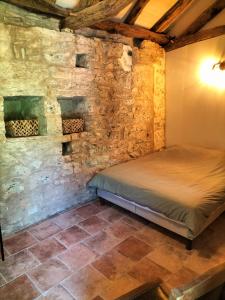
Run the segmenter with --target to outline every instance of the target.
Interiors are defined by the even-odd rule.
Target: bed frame
[[[100,199],[103,205],[105,200],[106,200],[115,204],[136,214],[154,223],[175,233],[185,238],[186,240],[186,250],[192,250],[193,244],[193,240],[205,230],[215,219],[225,211],[225,203],[217,208],[209,217],[204,225],[198,233],[194,237],[190,235],[190,231],[184,223],[174,220],[170,219],[164,215],[160,213],[154,211],[146,207],[142,206],[138,204],[133,201],[129,200],[117,195],[97,188],[97,194]]]

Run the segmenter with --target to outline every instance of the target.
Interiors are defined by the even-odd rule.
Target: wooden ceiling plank
[[[192,34],[200,30],[206,24],[217,15],[225,8],[225,0],[217,0],[217,1],[210,6],[210,7],[203,11],[201,15],[182,33],[182,36],[184,36]]]
[[[136,25],[130,25],[122,23],[118,23],[110,21],[106,21],[95,24],[91,27],[99,30],[103,30],[107,31],[111,33],[116,33],[121,34],[129,37],[150,40],[159,44],[163,45],[168,44],[169,40],[169,39],[165,34],[161,34],[153,32],[149,30]]]
[[[42,0],[1,0],[3,1],[17,6],[37,13],[44,13],[61,17],[65,17],[69,14],[68,10],[61,8],[53,4],[48,3]]]
[[[138,0],[134,5],[128,15],[124,21],[124,23],[131,24],[129,25],[134,25],[136,21],[146,6],[150,1],[151,0]]]
[[[64,28],[68,28],[73,30],[78,29],[84,27],[91,26],[96,23],[98,23],[116,15],[118,13],[124,8],[132,2],[132,0],[104,0],[92,6],[85,8],[82,10],[78,12],[72,13],[67,17],[65,19],[62,23],[62,27]]]
[[[159,32],[164,32],[180,17],[182,13],[190,7],[190,5],[196,0],[178,0],[162,17],[151,29],[152,31]]]
[[[205,40],[219,36],[225,34],[225,25],[221,25],[223,26],[218,26],[214,28],[209,29],[200,31],[196,33],[192,34],[182,37],[178,38],[173,41],[169,41],[171,42],[167,45],[166,45],[165,49],[167,52],[183,47],[187,45]]]

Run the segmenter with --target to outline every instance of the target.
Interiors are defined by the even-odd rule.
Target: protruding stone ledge
[[[7,142],[13,143],[24,142],[32,142],[36,141],[41,142],[67,142],[80,139],[81,138],[85,138],[90,136],[91,134],[87,132],[83,132],[79,133],[74,133],[65,135],[49,136],[37,136],[23,137],[9,138],[5,138],[3,139]]]

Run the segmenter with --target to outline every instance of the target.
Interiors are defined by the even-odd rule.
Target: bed
[[[89,186],[97,189],[98,196],[124,208],[182,236],[188,239],[188,249],[192,248],[192,241],[211,223],[221,214],[225,211],[225,150],[218,150],[187,146],[173,146],[161,151],[140,158],[116,165],[104,170],[93,177],[93,179],[89,182]]]

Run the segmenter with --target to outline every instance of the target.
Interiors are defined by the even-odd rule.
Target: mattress
[[[120,164],[106,169],[94,176],[88,185],[103,190],[113,193],[164,215],[170,219],[184,223],[190,231],[192,236],[196,236],[207,221],[208,217],[221,205],[225,203],[225,150],[214,150],[197,147],[183,146],[174,146],[165,150],[148,155],[141,158]]]

